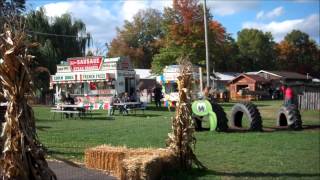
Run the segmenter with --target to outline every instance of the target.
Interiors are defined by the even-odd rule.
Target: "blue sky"
[[[207,5],[210,9],[215,19],[219,21],[235,39],[238,31],[244,28],[255,28],[271,32],[277,42],[281,41],[286,34],[294,29],[298,29],[307,33],[319,44],[319,5],[319,0],[265,0],[261,1],[255,0],[207,0]],[[116,27],[122,27],[124,20],[131,20],[134,14],[141,9],[154,8],[162,11],[165,6],[172,6],[172,0],[77,0],[64,0],[59,1],[47,0],[27,0],[27,9],[38,9],[41,5],[45,7],[48,16],[58,16],[66,12],[71,13],[76,19],[81,19],[86,23],[88,31],[92,33],[95,47],[102,49],[105,42],[109,42],[116,36]]]

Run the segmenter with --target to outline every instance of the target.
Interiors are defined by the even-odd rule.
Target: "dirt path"
[[[51,169],[56,173],[58,180],[116,180],[116,178],[112,176],[110,176],[101,171],[94,170],[88,169],[84,167],[81,165],[77,167],[76,166],[72,166],[68,164],[62,162],[54,161],[50,161],[48,162]]]

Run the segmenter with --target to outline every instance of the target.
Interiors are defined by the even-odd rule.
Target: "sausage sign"
[[[217,125],[217,118],[215,113],[213,112],[212,107],[210,102],[206,100],[198,100],[192,103],[192,111],[195,115],[200,116],[207,116],[208,114],[210,126],[210,131],[214,131],[216,129]]]

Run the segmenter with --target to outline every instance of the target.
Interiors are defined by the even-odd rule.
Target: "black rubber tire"
[[[288,106],[282,106],[279,111],[278,114],[277,122],[277,126],[287,126],[292,129],[295,130],[301,130],[302,128],[302,124],[301,115],[299,110],[296,105],[290,105]]]
[[[202,118],[204,117],[197,116],[193,116],[194,125],[195,129],[195,131],[202,131],[203,130],[202,125]]]
[[[227,116],[224,110],[218,103],[214,102],[211,101],[212,108],[215,113],[217,117],[217,124],[216,131],[220,132],[224,132],[228,130],[228,121]],[[193,116],[193,118],[195,129],[196,131],[200,131],[203,130],[202,123],[202,117],[197,116]]]
[[[254,131],[262,131],[262,119],[259,111],[256,105],[250,102],[243,102],[241,103],[237,103],[232,107],[231,114],[231,118],[230,125],[234,127],[242,127],[242,119],[244,113],[247,116],[250,123],[250,125],[249,130]]]
[[[228,120],[227,115],[222,107],[218,103],[211,101],[212,108],[215,113],[216,113],[217,119],[217,124],[216,131],[223,132],[227,131],[229,127],[228,126]]]

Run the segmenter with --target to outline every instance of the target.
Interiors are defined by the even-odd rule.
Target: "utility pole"
[[[208,31],[207,22],[207,15],[206,0],[204,0],[203,10],[204,12],[204,23],[205,35],[205,39],[206,55],[206,71],[207,75],[206,79],[207,83],[207,86],[210,86],[210,74],[209,67],[210,69],[209,64],[209,53],[208,40],[208,36],[207,29]]]

